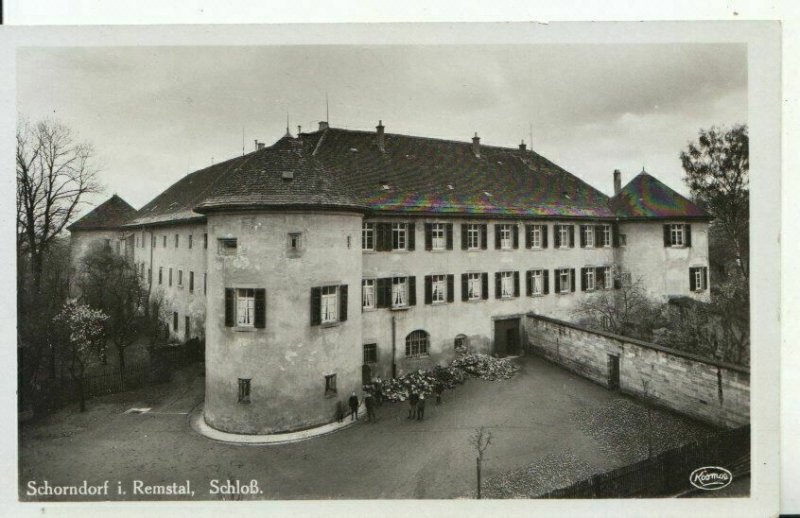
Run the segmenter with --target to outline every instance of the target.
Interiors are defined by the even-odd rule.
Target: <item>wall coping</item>
[[[532,318],[574,329],[584,332],[601,336],[622,342],[626,342],[646,348],[696,361],[702,363],[750,375],[750,369],[743,366],[730,363],[712,360],[698,355],[663,346],[650,342],[605,331],[593,329],[577,324],[530,312],[525,316]]]

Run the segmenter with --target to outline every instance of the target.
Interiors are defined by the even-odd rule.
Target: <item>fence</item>
[[[598,474],[567,487],[558,489],[539,496],[539,498],[607,498],[654,497],[671,495],[690,488],[689,474],[697,468],[708,466],[717,466],[725,468],[732,472],[735,477],[749,472],[750,432],[749,425],[739,428],[727,430],[718,433],[664,452],[654,457],[604,473]]]

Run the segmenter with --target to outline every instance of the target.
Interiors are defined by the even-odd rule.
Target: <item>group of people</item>
[[[375,408],[383,405],[382,380],[378,378],[363,387],[364,394],[363,399],[364,406],[367,413],[367,418],[368,422],[373,423],[377,422]],[[425,406],[426,402],[424,394],[420,394],[415,390],[410,393],[409,400],[410,407],[407,419],[424,420]],[[358,410],[360,403],[359,398],[354,390],[346,401],[350,411],[351,421],[358,420]],[[342,423],[346,414],[345,405],[341,400],[337,402],[336,413],[337,422]],[[436,397],[436,405],[441,404],[444,387],[441,382],[437,382],[434,386],[433,391]]]

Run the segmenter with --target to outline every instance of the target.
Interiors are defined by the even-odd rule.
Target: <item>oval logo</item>
[[[702,490],[717,490],[728,486],[732,481],[732,473],[725,468],[709,466],[699,468],[693,471],[690,475],[689,479],[691,484],[695,487]]]

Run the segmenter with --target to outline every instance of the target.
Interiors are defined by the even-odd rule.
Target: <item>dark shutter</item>
[[[611,226],[612,238],[612,246],[615,247],[620,247],[619,227],[618,223],[614,222]]]
[[[494,225],[495,245],[496,250],[501,248],[501,229],[502,225]]]
[[[703,280],[703,289],[708,289],[708,270],[707,266],[702,268]]]
[[[495,295],[497,299],[501,298],[501,273],[496,271],[495,276]]]
[[[525,230],[525,247],[529,249],[532,247],[531,241],[532,225],[527,224],[524,226]]]
[[[586,247],[585,231],[585,227],[586,229],[587,225],[580,225],[579,228],[579,239],[581,249]]]
[[[393,249],[392,236],[392,223],[380,223],[383,227],[383,239],[382,250],[386,251],[390,251]]]
[[[407,248],[410,252],[415,250],[415,222],[411,222],[407,224],[407,231],[408,237],[407,244]]]
[[[603,238],[603,225],[594,225],[593,227],[594,237],[594,241],[595,247],[602,247],[606,243],[602,242]]]
[[[376,286],[376,308],[386,308],[391,306],[391,278],[380,278],[375,280]]]
[[[663,224],[663,234],[664,246],[668,248],[671,244],[670,235],[670,226],[669,224],[665,224],[664,226]]]
[[[311,288],[310,301],[310,321],[312,326],[320,325],[321,321],[321,288],[315,287]]]
[[[695,281],[695,277],[694,272],[695,274],[695,268],[690,267],[689,270],[690,281],[689,283],[690,289],[690,291],[694,291],[697,289]]]
[[[461,227],[461,246],[462,250],[467,250],[468,248],[468,225],[466,224],[462,224]]]
[[[424,304],[432,304],[432,280],[431,276],[427,275],[424,278]]]
[[[541,224],[541,238],[542,248],[547,248],[548,246],[548,240],[549,226],[545,224]]]
[[[514,271],[514,295],[515,297],[519,297],[520,293],[520,282],[519,271]]]
[[[449,250],[453,250],[453,224],[449,223],[445,225],[446,239],[446,249]]]
[[[532,278],[533,272],[531,271],[526,271],[526,296],[532,296],[533,292],[532,285],[533,283]]]
[[[339,321],[342,322],[347,321],[348,292],[348,285],[341,285],[339,288]]]
[[[254,292],[255,296],[254,303],[255,316],[254,327],[259,328],[264,328],[266,320],[266,304],[265,289],[255,289]]]
[[[513,248],[518,250],[519,246],[519,229],[517,224],[512,225],[512,230]]]
[[[373,227],[374,235],[374,240],[373,245],[375,251],[384,251],[384,232],[385,228],[382,223],[374,223]]]
[[[597,267],[595,269],[596,287],[599,289],[605,289],[605,271],[603,267]]]
[[[424,230],[425,250],[432,251],[432,223],[424,223]]]
[[[234,317],[236,297],[236,293],[235,289],[231,288],[225,288],[225,327],[234,327]]]
[[[544,269],[546,270],[542,270],[543,286],[543,294],[548,294],[549,292],[549,270]]]
[[[568,227],[569,231],[569,246],[570,248],[574,248],[575,243],[574,236],[574,225],[570,224]]]
[[[554,281],[555,293],[561,293],[561,285],[560,270],[556,269],[555,271],[554,269]]]
[[[468,301],[468,274],[461,274],[461,300],[464,301]]]
[[[688,248],[692,246],[691,233],[691,226],[690,224],[686,224],[685,226],[684,224],[685,230],[685,244]]]
[[[482,224],[481,226],[480,224],[481,244],[481,248],[483,249],[487,249],[488,229],[487,231],[488,226],[486,224]]]
[[[588,276],[587,272],[588,268],[583,267],[580,269],[581,275],[581,291],[586,291],[587,289],[587,285],[588,281],[587,276]]]
[[[560,229],[561,225],[556,224],[555,226],[554,224],[554,247],[558,249],[561,245],[560,236]]]
[[[481,295],[484,300],[489,299],[489,290],[488,273],[485,272],[481,274]]]
[[[621,289],[622,287],[622,276],[621,272],[617,271],[616,269],[612,269],[613,281],[614,290],[615,289]]]
[[[576,292],[576,281],[575,283],[576,278],[575,273],[575,269],[573,268],[571,269],[570,270],[570,288],[572,292]]]
[[[408,276],[409,298],[409,306],[416,306],[416,284],[414,276]]]
[[[446,279],[447,285],[447,302],[454,302],[454,275],[448,274]]]

